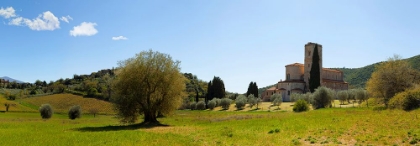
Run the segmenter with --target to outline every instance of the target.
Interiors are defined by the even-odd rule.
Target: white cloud
[[[55,15],[49,11],[47,11],[42,14],[41,14],[36,18],[31,20],[29,19],[20,17],[12,19],[9,23],[9,25],[19,25],[17,26],[25,25],[29,27],[30,29],[39,31],[42,30],[54,30],[58,28],[60,28],[60,23],[57,17],[53,16]]]
[[[112,37],[112,40],[126,40],[129,39],[123,36],[118,36],[116,37]]]
[[[8,18],[15,17],[16,16],[15,11],[13,7],[7,7],[5,10],[2,6],[0,9],[0,16],[3,16],[4,18]]]
[[[83,22],[78,26],[73,27],[73,30],[70,31],[70,35],[73,36],[90,36],[94,35],[99,32],[95,29],[96,24],[97,25],[96,23],[87,22]]]
[[[20,26],[22,23],[23,22],[23,18],[21,17],[17,17],[19,18],[15,18],[10,21],[9,20],[9,25],[15,25]]]
[[[69,20],[73,20],[73,18],[68,15],[66,16],[62,16],[60,19],[60,20],[65,22],[68,23],[69,23]]]

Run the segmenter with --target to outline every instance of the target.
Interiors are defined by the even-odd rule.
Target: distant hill
[[[25,83],[25,82],[18,80],[5,76],[4,77],[0,77],[0,79],[8,80],[10,82],[14,82],[15,81],[17,83]]]
[[[357,68],[332,68],[330,69],[335,69],[343,71],[344,75],[344,81],[348,82],[350,86],[348,87],[351,88],[364,88],[366,84],[366,83],[369,79],[375,68],[375,65],[379,64],[380,62],[372,64],[363,67]],[[413,68],[420,71],[420,55],[419,55],[408,58],[403,60],[405,60],[409,62]],[[267,89],[276,85],[277,84],[273,84],[262,88],[259,88],[259,92],[260,94]]]
[[[350,88],[364,88],[366,84],[367,80],[369,80],[369,79],[375,68],[375,65],[379,64],[381,62],[377,62],[379,63],[376,63],[359,68],[331,68],[343,71],[344,75],[344,80],[350,84]],[[420,72],[420,55],[418,55],[410,58],[404,59],[404,60],[408,61],[415,70],[419,70]]]

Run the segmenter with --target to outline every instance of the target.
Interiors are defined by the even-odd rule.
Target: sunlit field
[[[149,127],[143,127],[136,125],[122,125],[114,115],[101,115],[94,117],[88,114],[83,115],[81,119],[69,120],[66,114],[54,114],[50,120],[42,120],[38,113],[32,113],[12,112],[0,113],[0,129],[2,133],[0,137],[0,145],[307,145],[311,144],[342,145],[408,145],[418,143],[420,138],[420,110],[408,112],[397,110],[376,111],[368,108],[331,108],[299,113],[279,110],[275,111],[195,111],[185,110],[177,111],[172,115],[158,119],[161,123],[169,126]]]

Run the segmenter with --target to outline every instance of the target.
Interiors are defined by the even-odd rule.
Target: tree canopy
[[[116,77],[114,81],[114,92],[116,96],[113,96],[113,101],[123,122],[134,123],[137,119],[138,115],[144,115],[144,124],[159,123],[156,118],[157,118],[158,113],[167,114],[177,109],[185,96],[185,85],[186,79],[180,72],[180,61],[173,61],[170,55],[150,50],[148,51],[143,51],[133,57],[119,63],[119,69],[116,73]]]

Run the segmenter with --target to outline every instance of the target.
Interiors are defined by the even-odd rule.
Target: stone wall
[[[322,71],[322,79],[334,80],[339,81],[343,81],[343,74],[342,72],[337,70],[327,69],[324,68]]]

